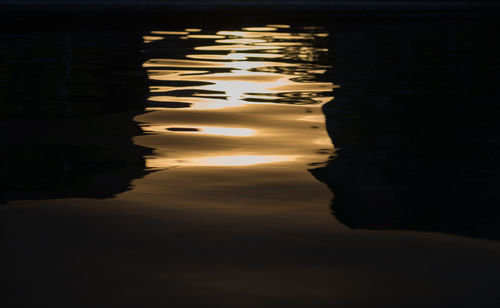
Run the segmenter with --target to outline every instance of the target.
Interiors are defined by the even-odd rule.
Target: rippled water
[[[333,152],[333,147],[325,132],[321,105],[333,99],[332,92],[336,86],[324,77],[329,69],[326,42],[329,34],[316,27],[291,28],[287,25],[268,25],[264,27],[247,27],[236,29],[212,31],[200,29],[187,29],[180,31],[170,31],[156,30],[144,37],[147,60],[143,65],[147,70],[151,84],[148,110],[153,112],[139,118],[145,132],[157,137],[159,144],[147,144],[157,149],[156,154],[148,158],[147,166],[151,168],[165,168],[177,166],[246,166],[260,164],[292,163],[305,170],[307,164],[314,164],[326,161]]]
[[[491,66],[475,43],[491,27],[474,29],[457,20],[444,27],[440,15],[438,22],[419,26],[413,18],[393,24],[380,19],[360,23],[361,18],[342,22],[326,16],[322,23],[308,17],[311,24],[325,24],[329,28],[258,24],[235,27],[195,29],[192,23],[176,16],[169,23],[180,28],[156,27],[144,35],[144,28],[105,30],[98,27],[91,31],[21,35],[4,37],[5,51],[4,79],[10,80],[4,108],[11,115],[61,109],[60,101],[71,103],[73,114],[60,113],[62,117],[12,118],[2,124],[8,138],[4,151],[4,186],[12,191],[0,207],[1,269],[8,307],[335,307],[499,307],[497,282],[500,278],[500,248],[497,242],[456,236],[465,235],[498,240],[496,208],[476,198],[466,189],[488,185],[486,192],[495,190],[494,182],[480,178],[482,173],[492,173],[489,148],[497,139],[477,138],[495,126],[494,100],[480,103],[476,90]],[[149,90],[146,113],[117,112],[142,103],[144,73],[148,75]],[[331,80],[339,80],[344,90],[339,96]],[[475,107],[477,120],[469,121]],[[476,67],[474,59],[486,65]]]

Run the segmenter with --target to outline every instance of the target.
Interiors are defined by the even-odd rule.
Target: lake
[[[4,134],[0,212],[3,296],[5,307],[402,307],[499,307],[497,282],[500,277],[499,179],[497,155],[500,150],[496,83],[499,43],[482,34],[498,28],[498,20],[489,15],[432,13],[294,14],[222,14],[182,13],[178,15],[144,14],[141,18],[98,16],[90,26],[88,16],[76,16],[64,30],[58,24],[73,17],[40,18],[40,28],[29,28],[20,17],[10,17],[14,27],[1,29],[3,81],[0,125]]]

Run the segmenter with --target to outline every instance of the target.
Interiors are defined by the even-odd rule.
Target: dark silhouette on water
[[[482,34],[499,27],[495,23],[464,18],[460,23],[450,24],[445,21],[396,22],[392,24],[378,24],[358,32],[343,33],[341,29],[335,30],[335,49],[337,54],[334,72],[336,81],[343,86],[333,101],[323,106],[328,132],[339,153],[327,166],[310,170],[315,177],[329,186],[335,195],[331,207],[333,215],[344,224],[354,229],[393,229],[441,232],[489,239],[500,240],[500,184],[498,156],[500,152],[500,140],[497,116],[500,112],[495,82],[493,71],[498,65],[498,45],[490,44],[489,37]]]
[[[0,52],[5,61],[1,65],[5,87],[1,87],[0,124],[3,138],[0,153],[1,162],[0,175],[0,202],[22,199],[47,199],[77,197],[107,198],[129,189],[131,180],[146,175],[144,155],[150,154],[152,150],[133,144],[132,137],[142,133],[132,118],[142,112],[147,90],[145,74],[141,67],[142,62],[140,47],[142,43],[140,29],[118,29],[85,27],[74,24],[62,31],[49,22],[31,30],[21,20],[0,32],[3,47]]]

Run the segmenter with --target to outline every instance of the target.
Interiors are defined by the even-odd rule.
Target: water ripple
[[[142,66],[147,70],[150,82],[150,96],[148,100],[148,109],[154,112],[140,118],[144,132],[155,137],[154,142],[147,144],[156,149],[156,155],[149,157],[147,163],[150,168],[185,166],[207,167],[212,166],[246,166],[287,163],[295,169],[297,164],[304,166],[326,161],[334,151],[324,129],[324,119],[321,112],[321,105],[331,100],[333,91],[337,87],[324,76],[330,70],[328,50],[325,46],[329,35],[317,27],[295,28],[285,25],[270,25],[261,27],[245,27],[240,29],[212,31],[199,29],[158,29],[144,36],[146,60]]]

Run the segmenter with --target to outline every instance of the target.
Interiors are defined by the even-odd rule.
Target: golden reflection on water
[[[146,132],[165,133],[165,131],[174,132],[191,133],[222,136],[236,137],[240,137],[251,136],[255,134],[255,130],[247,128],[227,127],[203,126],[196,126],[196,128],[186,127],[182,125],[177,125],[173,124],[169,126],[143,126],[143,130]]]
[[[154,112],[141,118],[143,129],[150,137],[157,154],[147,159],[147,167],[160,168],[176,166],[247,166],[283,162],[315,163],[327,160],[334,148],[325,132],[321,105],[333,99],[332,92],[337,87],[323,76],[329,70],[327,50],[324,46],[328,34],[315,27],[295,28],[288,25],[267,25],[231,30],[205,31],[201,29],[163,30],[152,31],[144,37],[144,42],[149,44],[146,52],[148,59],[143,65],[147,70],[151,85],[148,110]]]
[[[261,164],[282,162],[295,160],[295,156],[279,155],[223,155],[219,156],[191,157],[180,159],[173,159],[162,157],[153,159],[150,163],[152,163],[152,166],[147,165],[147,167],[180,166],[249,166]]]

